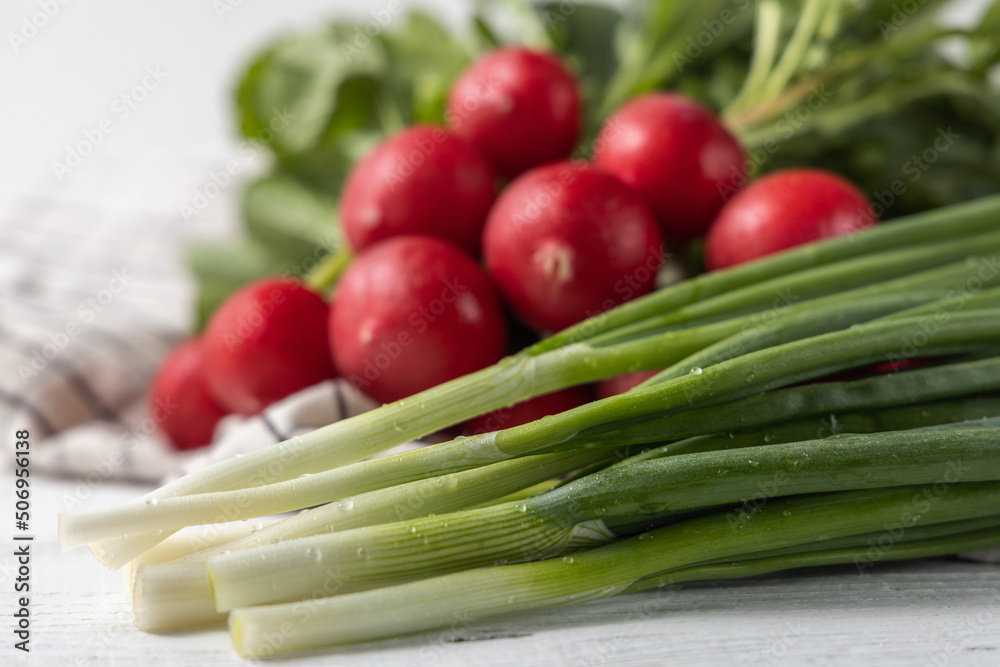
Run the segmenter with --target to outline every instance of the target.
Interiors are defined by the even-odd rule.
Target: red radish
[[[216,424],[227,413],[213,398],[208,390],[203,373],[203,348],[200,339],[190,339],[175,347],[162,362],[152,382],[150,398],[151,413],[159,428],[169,439],[177,450],[187,450],[210,444]]]
[[[490,52],[476,62],[455,82],[448,97],[446,118],[456,134],[466,139],[486,155],[501,175],[511,178],[534,166],[568,157],[579,137],[582,111],[580,92],[576,79],[553,54],[522,48],[505,48]]]
[[[728,132],[714,113],[691,99],[673,93],[651,93],[639,97],[621,107],[607,119],[595,142],[594,161],[597,166],[616,176],[643,196],[657,215],[664,239],[673,242],[687,242],[703,234],[722,205],[727,192],[735,191],[742,182],[745,152],[736,139]]]
[[[752,183],[726,203],[713,223],[708,236],[705,254],[707,268],[714,270],[736,265],[795,246],[830,237],[854,233],[875,224],[868,198],[851,183],[832,173],[816,169],[788,169],[772,173]]]
[[[513,427],[528,423],[549,415],[557,414],[588,403],[592,397],[583,388],[575,387],[536,397],[510,407],[497,410],[475,418],[467,422],[464,430],[467,435],[475,435]]]
[[[608,378],[597,383],[596,388],[596,394],[598,399],[602,399],[621,394],[626,392],[659,373],[659,369],[655,370],[639,371]]]
[[[230,296],[213,315],[204,332],[205,375],[210,390],[218,402],[231,411],[246,415],[256,414],[269,405],[295,392],[335,375],[327,341],[326,322],[328,308],[323,298],[297,279],[268,277],[249,284]]]
[[[378,401],[391,402],[495,363],[504,355],[505,329],[501,308],[487,276],[472,259],[447,242],[424,236],[399,236],[375,245],[359,255],[340,279],[329,318],[330,341],[337,367],[354,385]]]
[[[540,330],[556,331],[652,290],[662,258],[661,240],[653,214],[639,196],[617,179],[584,163],[561,162],[534,169],[515,180],[498,199],[487,221],[483,242],[484,258],[495,281],[519,317]]]
[[[409,128],[384,141],[355,166],[344,186],[341,207],[343,229],[352,247],[357,250],[393,236],[408,234],[425,234],[451,241],[473,256],[478,256],[482,226],[495,197],[495,176],[486,158],[470,145],[445,129],[427,125],[418,125]]]

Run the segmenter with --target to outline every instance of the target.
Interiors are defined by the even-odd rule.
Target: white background
[[[280,3],[261,0],[171,0],[131,2],[116,0],[33,0],[4,0],[0,5],[0,117],[3,138],[0,149],[0,193],[42,184],[56,189],[64,185],[53,173],[52,162],[64,160],[67,148],[76,143],[105,116],[115,119],[115,129],[80,167],[81,172],[114,156],[152,157],[181,154],[218,158],[232,152],[238,140],[231,92],[241,69],[252,55],[275,36],[316,26],[333,17],[363,17],[394,4],[389,0],[286,0]],[[168,77],[121,122],[111,111],[115,100],[141,83],[146,67],[159,66]],[[460,0],[406,1],[401,5],[429,7],[458,24],[470,3]],[[11,34],[20,36],[27,22],[46,23],[25,44],[11,45]],[[59,9],[51,18],[44,19],[43,4]]]

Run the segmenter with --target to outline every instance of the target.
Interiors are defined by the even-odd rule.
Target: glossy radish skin
[[[472,256],[478,256],[482,226],[495,197],[495,176],[487,159],[468,143],[443,128],[417,124],[384,141],[355,166],[345,184],[342,195],[341,212],[343,229],[352,247],[357,251],[393,236],[419,234],[442,238],[456,244]]]
[[[542,331],[556,331],[651,291],[662,259],[662,243],[653,214],[638,195],[615,178],[591,166],[580,163],[561,162],[531,170],[510,184],[491,211],[484,233],[484,257],[493,278],[515,312],[530,325]]]
[[[662,371],[658,370],[639,371],[625,374],[605,379],[596,384],[596,395],[598,399],[602,399],[621,394],[626,392]]]
[[[205,381],[203,371],[203,353],[201,340],[191,339],[175,347],[162,362],[153,380],[150,395],[150,408],[151,414],[158,427],[176,449],[187,450],[210,444],[216,424],[227,412],[212,398]]]
[[[485,272],[456,246],[431,237],[401,236],[380,243],[360,254],[339,280],[329,319],[330,342],[338,369],[357,387],[378,401],[391,402],[495,363],[504,355],[505,327],[499,303]]]
[[[557,414],[584,405],[592,399],[587,390],[575,387],[539,396],[507,408],[496,410],[471,420],[466,425],[464,430],[467,435],[475,435],[504,429],[529,423],[546,416]]]
[[[269,405],[291,394],[335,375],[326,335],[327,305],[321,296],[311,290],[299,280],[273,277],[259,280],[244,287],[232,295],[213,315],[204,332],[206,377],[209,388],[218,402],[231,411],[246,415],[256,414]]]
[[[724,201],[724,197],[742,182],[745,152],[738,142],[723,126],[714,113],[691,99],[673,93],[652,93],[641,96],[626,104],[608,118],[594,143],[594,164],[616,176],[643,196],[656,213],[665,241],[677,243],[686,242],[704,234]]]
[[[851,183],[835,174],[817,169],[789,169],[772,173],[752,183],[726,203],[713,223],[707,239],[705,257],[707,268],[714,270],[736,265],[796,246],[825,238],[853,233],[871,226],[874,222],[868,198]]]
[[[502,176],[512,178],[532,167],[568,157],[579,137],[582,112],[581,98],[578,84],[571,72],[553,54],[522,48],[506,48],[490,52],[476,62],[455,82],[448,97],[446,116],[449,125],[455,132],[483,152]]]

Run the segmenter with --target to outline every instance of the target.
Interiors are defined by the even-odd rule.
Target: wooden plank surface
[[[334,665],[373,667],[532,665],[854,665],[876,661],[881,665],[1000,665],[1000,568],[996,566],[942,559],[920,563],[879,565],[861,577],[853,567],[796,572],[752,580],[700,585],[632,595],[587,604],[457,624],[455,628],[382,642],[271,661],[299,666]],[[119,573],[106,572],[84,548],[60,554],[55,540],[56,514],[82,492],[76,482],[36,479],[33,556],[32,653],[13,650],[9,633],[0,654],[0,665],[184,666],[246,664],[233,653],[223,628],[176,635],[148,635],[133,628]],[[139,487],[107,484],[91,491],[87,506],[101,506],[131,499],[144,490]],[[12,560],[8,554],[2,572],[5,609],[14,604],[10,583]]]

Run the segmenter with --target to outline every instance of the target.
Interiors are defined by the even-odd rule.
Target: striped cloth
[[[31,433],[33,471],[88,479],[90,484],[109,479],[156,483],[232,455],[255,449],[375,407],[375,403],[342,380],[327,382],[300,392],[253,418],[228,417],[219,424],[213,446],[193,453],[175,452],[156,431],[147,406],[147,385],[164,354],[189,331],[193,285],[182,262],[183,245],[193,236],[226,236],[239,226],[229,200],[195,218],[197,229],[185,224],[178,209],[203,182],[197,180],[217,166],[191,159],[155,160],[151,165],[131,160],[105,160],[88,171],[73,174],[63,186],[22,193],[13,200],[0,202],[0,391],[0,432],[11,444],[17,429],[27,429]],[[224,196],[234,198],[238,186]]]

